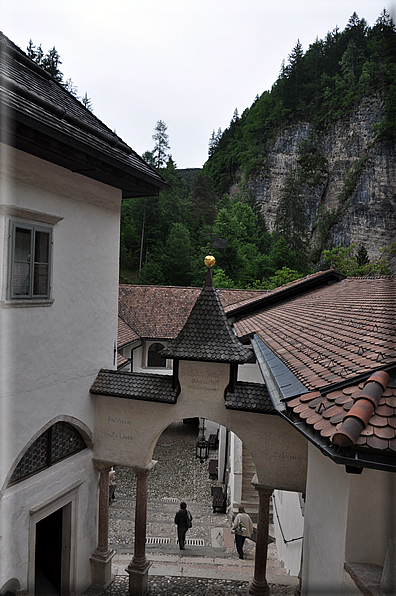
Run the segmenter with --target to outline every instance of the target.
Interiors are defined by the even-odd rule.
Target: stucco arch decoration
[[[27,443],[25,444],[23,448],[14,459],[14,460],[8,471],[7,475],[0,490],[0,500],[3,495],[7,487],[11,477],[22,458],[37,439],[52,426],[59,422],[65,422],[76,428],[83,438],[88,449],[93,449],[93,433],[89,427],[80,420],[72,416],[60,414],[49,421],[37,430]]]
[[[307,441],[277,415],[270,415],[226,409],[224,399],[225,391],[229,381],[229,364],[195,361],[181,361],[179,372],[181,391],[175,404],[161,403],[99,395],[95,395],[95,431],[94,458],[99,461],[137,468],[145,468],[150,464],[156,443],[161,433],[172,423],[183,418],[202,417],[225,426],[237,435],[251,454],[257,470],[258,482],[270,487],[294,491],[305,491],[307,457]]]

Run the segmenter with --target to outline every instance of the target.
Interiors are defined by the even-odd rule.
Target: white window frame
[[[52,228],[38,224],[32,223],[28,223],[15,220],[10,220],[9,245],[8,280],[8,292],[7,299],[12,301],[31,302],[37,300],[49,300],[51,297],[51,283],[52,261],[53,244],[52,237]],[[30,260],[29,283],[28,293],[26,295],[14,294],[15,251],[16,229],[23,229],[31,231],[31,238],[30,253],[33,257]],[[47,291],[43,294],[34,294],[34,267],[35,263],[34,259],[34,251],[37,232],[42,232],[48,234],[48,268]]]

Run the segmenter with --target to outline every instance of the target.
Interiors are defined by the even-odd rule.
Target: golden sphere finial
[[[216,261],[215,262],[215,258],[211,255],[207,255],[204,260],[205,265],[210,268],[214,266]]]

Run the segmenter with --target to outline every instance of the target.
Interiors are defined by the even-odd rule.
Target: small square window
[[[50,298],[50,264],[52,240],[52,230],[40,226],[11,222],[10,238],[9,283],[9,298],[16,299]]]

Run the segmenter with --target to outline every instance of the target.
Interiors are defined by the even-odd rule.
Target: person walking
[[[179,510],[175,516],[174,522],[177,526],[178,540],[180,550],[185,550],[185,538],[187,530],[192,527],[192,518],[191,514],[187,509],[186,502],[181,502]]]
[[[240,506],[238,510],[239,511],[235,518],[233,523],[232,530],[235,536],[235,542],[237,551],[240,559],[243,559],[243,547],[246,537],[250,538],[252,534],[253,530],[253,523],[249,515],[245,511],[244,507]]]

